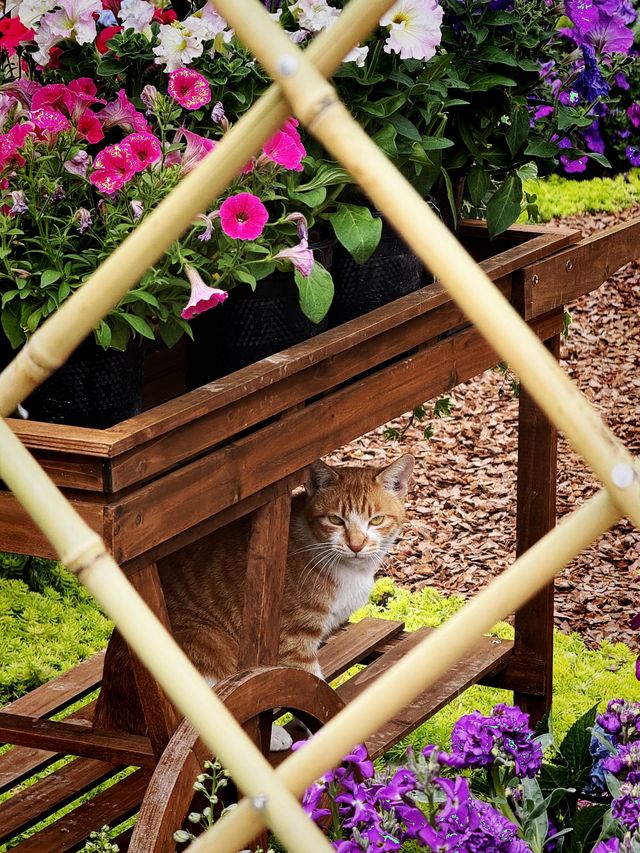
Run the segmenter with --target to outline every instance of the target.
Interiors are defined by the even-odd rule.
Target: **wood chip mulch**
[[[415,590],[428,585],[447,593],[470,597],[513,562],[515,531],[516,457],[518,403],[511,392],[510,379],[495,369],[455,388],[449,395],[455,407],[450,418],[430,420],[436,434],[430,441],[423,438],[424,423],[412,426],[398,446],[384,438],[382,427],[336,452],[329,461],[383,463],[401,452],[411,451],[417,456],[417,468],[409,498],[406,532],[389,559],[386,573],[401,585]],[[633,454],[640,454],[640,259],[621,270],[598,289],[568,307],[573,318],[568,339],[562,346],[562,366],[603,417],[608,425]],[[578,631],[591,647],[606,638],[640,648],[640,636],[629,628],[630,617],[640,610],[640,532],[624,519],[571,562],[556,579],[555,625],[564,632]],[[588,468],[561,437],[558,449],[558,513],[560,517],[579,506],[599,488]],[[618,213],[566,218],[561,223],[590,234],[640,214],[640,206]]]

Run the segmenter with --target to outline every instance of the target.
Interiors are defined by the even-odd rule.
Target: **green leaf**
[[[334,288],[332,276],[323,266],[320,262],[316,261],[313,266],[310,275],[306,277],[295,269],[294,277],[299,292],[300,306],[305,315],[314,323],[319,323],[327,314],[333,298]]]
[[[395,157],[397,154],[396,140],[397,132],[396,128],[390,124],[386,124],[372,136],[372,140],[379,146],[384,153],[391,157]]]
[[[421,136],[420,142],[424,150],[440,150],[452,147],[455,143],[453,141],[445,137],[439,136]]]
[[[501,233],[509,227],[516,220],[520,213],[522,196],[522,181],[517,175],[513,174],[508,176],[504,182],[491,197],[487,205],[486,215],[488,230],[491,237]]]
[[[605,816],[610,811],[606,805],[591,805],[575,811],[573,819],[573,829],[570,848],[571,853],[580,853],[587,850],[591,851],[600,836]]]
[[[256,279],[254,275],[253,275],[245,269],[237,268],[233,272],[234,277],[237,281],[249,284],[252,290],[255,291],[256,287]]]
[[[486,91],[498,86],[512,87],[516,86],[516,81],[509,77],[502,75],[485,72],[471,75],[467,82],[471,91]]]
[[[578,788],[579,776],[586,770],[590,769],[592,762],[592,758],[590,753],[591,729],[595,724],[597,705],[595,705],[573,723],[559,747],[559,752],[574,775],[574,783]]]
[[[116,349],[123,352],[126,348],[131,336],[131,330],[129,324],[120,322],[122,323],[113,324],[111,328],[112,335],[111,340],[111,348]],[[117,319],[121,319],[126,315],[119,314]]]
[[[389,117],[388,121],[396,129],[399,134],[413,141],[421,142],[421,134],[415,125],[403,115],[397,114]]]
[[[60,278],[62,274],[60,271],[53,269],[45,269],[41,274],[40,281],[41,287],[45,288],[55,282]]]
[[[342,204],[330,218],[337,239],[352,256],[357,263],[364,263],[370,256],[378,245],[380,240],[382,229],[382,220],[378,217],[373,217],[370,210],[366,207],[348,204]]]
[[[507,65],[513,67],[517,66],[517,62],[513,55],[498,47],[490,45],[485,45],[477,52],[477,58],[479,59],[488,61],[492,63]]]
[[[159,336],[166,347],[171,348],[178,342],[185,333],[193,338],[193,333],[188,323],[180,318],[172,317],[166,322],[159,325]]]
[[[95,331],[95,335],[98,345],[104,349],[108,349],[111,343],[111,330],[107,323],[103,320]]]
[[[2,327],[7,338],[14,349],[24,342],[25,336],[19,322],[16,314],[10,310],[6,310],[2,312],[1,321]]]
[[[534,139],[529,141],[525,150],[525,155],[542,158],[551,158],[557,155],[558,151],[558,146],[556,144],[542,140],[538,140]]]
[[[302,193],[322,187],[350,183],[352,179],[347,171],[338,165],[321,163],[312,178],[308,181],[296,186],[296,191]]]
[[[290,198],[303,204],[311,208],[321,205],[325,201],[327,192],[325,187],[319,187],[316,189],[304,192],[292,191],[289,194]]]
[[[510,118],[511,122],[506,134],[506,140],[512,155],[516,154],[528,136],[530,129],[530,120],[528,111],[523,107],[518,105],[513,110]]]
[[[121,316],[124,321],[130,325],[133,330],[143,337],[152,340],[156,339],[152,327],[142,318],[135,314],[123,313]]]
[[[491,181],[487,172],[478,165],[474,165],[469,171],[467,178],[467,183],[472,201],[475,206],[479,206],[491,186]]]

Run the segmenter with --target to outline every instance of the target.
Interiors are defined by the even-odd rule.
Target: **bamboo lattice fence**
[[[207,158],[157,208],[69,300],[38,330],[0,377],[0,414],[5,416],[62,363],[123,295],[220,192],[292,112],[346,169],[442,283],[495,350],[517,372],[532,398],[589,464],[604,486],[599,493],[557,526],[441,628],[431,634],[324,727],[317,736],[274,771],[130,585],[98,537],[75,512],[2,419],[0,426],[0,475],[56,549],[61,561],[84,583],[116,623],[123,636],[247,795],[237,808],[190,846],[189,851],[237,851],[267,824],[291,851],[331,850],[329,842],[302,811],[297,799],[307,786],[430,685],[469,650],[478,637],[544,587],[566,563],[625,514],[640,528],[640,468],[518,315],[410,185],[404,180],[349,114],[326,79],[345,55],[375,27],[394,0],[351,0],[336,24],[303,54],[270,18],[260,0],[216,0],[216,7],[276,81]]]

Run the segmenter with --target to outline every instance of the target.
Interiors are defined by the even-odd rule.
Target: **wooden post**
[[[158,683],[130,647],[129,652],[138,692],[154,753],[159,759],[182,718]],[[131,583],[166,629],[170,631],[170,624],[164,596],[160,581],[156,563],[152,562],[129,578]]]
[[[518,477],[517,491],[516,555],[520,556],[555,526],[556,517],[557,443],[557,430],[523,387],[519,399]],[[531,715],[531,722],[535,724],[551,707],[553,666],[554,586],[552,581],[516,612],[514,654],[509,668],[518,671],[520,685],[514,692],[514,702]],[[555,358],[559,359],[560,335],[545,341],[545,346]]]

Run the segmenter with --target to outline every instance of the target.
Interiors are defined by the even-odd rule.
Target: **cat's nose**
[[[350,550],[356,554],[362,551],[365,545],[364,539],[362,542],[354,542],[350,541],[347,543]]]

